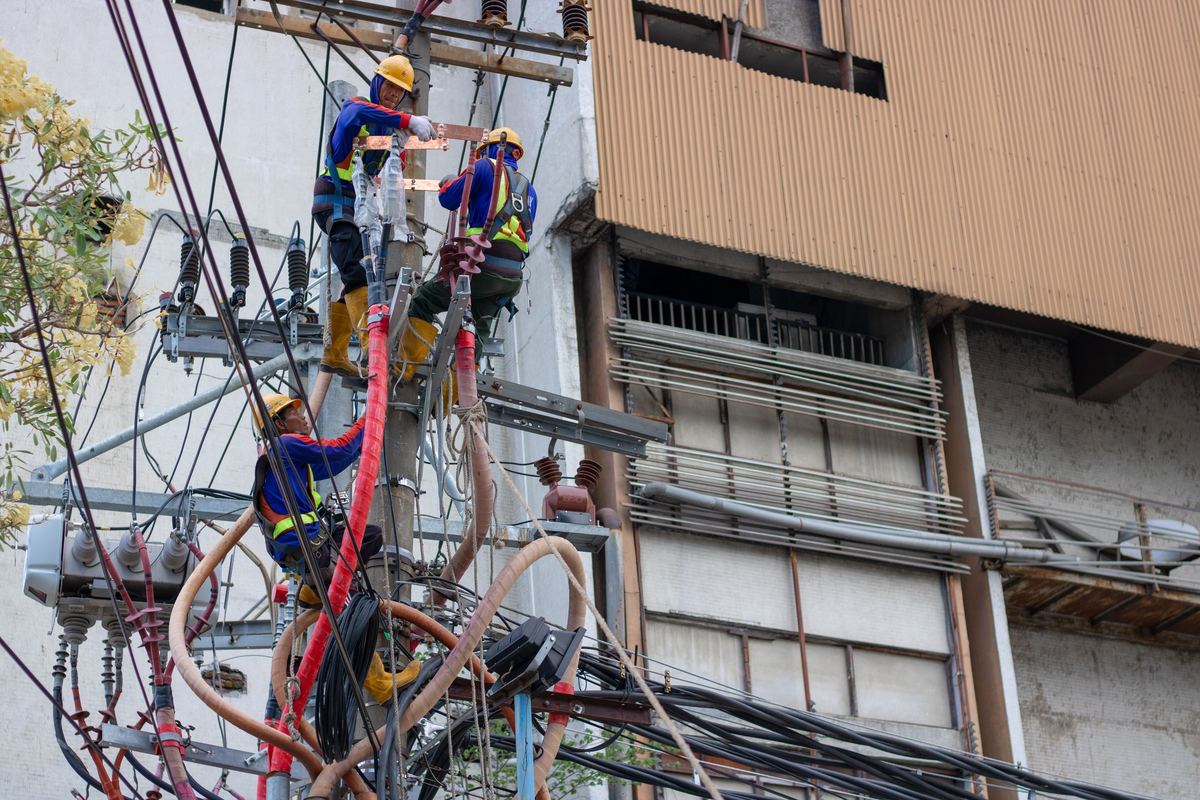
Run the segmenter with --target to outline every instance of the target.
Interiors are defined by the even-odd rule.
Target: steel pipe
[[[643,498],[688,505],[813,535],[871,545],[950,556],[987,558],[1024,563],[1045,563],[1068,564],[1079,562],[1078,558],[1048,551],[1028,548],[1001,541],[978,540],[955,536],[900,529],[890,530],[873,530],[853,525],[779,513],[708,495],[664,483],[649,483],[639,492]]]
[[[82,464],[131,440],[208,404],[225,395],[241,389],[243,385],[241,381],[229,380],[195,396],[188,400],[138,423],[94,444],[76,451],[76,463]],[[49,481],[65,473],[69,467],[68,460],[64,458],[35,468],[30,476],[35,480]],[[287,354],[283,353],[254,367],[251,371],[251,376],[255,381],[288,366]],[[311,348],[302,344],[294,350],[297,361],[312,356]]]

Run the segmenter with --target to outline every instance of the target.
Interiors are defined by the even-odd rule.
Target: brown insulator
[[[580,460],[574,480],[577,485],[591,492],[595,488],[602,470],[601,464],[593,460],[584,458]]]
[[[562,476],[561,469],[557,461],[552,457],[547,456],[538,460],[534,463],[541,484],[547,486],[552,486],[561,481]]]
[[[289,288],[292,293],[289,309],[296,309],[302,306],[307,287],[309,273],[304,240],[296,236],[289,243],[286,255]]]
[[[200,276],[201,263],[199,247],[192,232],[184,233],[181,248],[178,300],[182,303],[194,301],[195,292]]]
[[[241,237],[234,237],[230,253],[230,283],[233,290],[231,296],[230,305],[234,308],[240,308],[245,305],[246,292],[250,279],[250,255],[248,245],[245,239]]]
[[[507,17],[507,0],[481,0],[481,17],[479,21],[483,24],[493,27],[504,27],[508,25],[509,21]]]
[[[592,38],[589,33],[588,8],[584,2],[565,2],[559,10],[562,16],[563,32],[563,37],[567,42],[585,43]]]

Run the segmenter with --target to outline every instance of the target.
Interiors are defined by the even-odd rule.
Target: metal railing
[[[730,337],[762,344],[772,344],[768,320],[764,314],[678,300],[641,292],[627,292],[629,319],[714,335]],[[772,321],[778,345],[784,348],[857,361],[882,366],[884,359],[883,341],[875,337],[824,327],[801,321],[776,319]]]
[[[1037,546],[1080,557],[1079,568],[1142,582],[1157,583],[1200,592],[1200,507],[1144,498],[1101,487],[1069,481],[994,469],[984,478],[991,526],[994,537],[1030,546]]]

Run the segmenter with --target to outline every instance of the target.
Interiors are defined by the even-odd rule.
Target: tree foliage
[[[19,470],[37,458],[58,456],[62,441],[15,247],[18,238],[29,271],[58,391],[64,399],[79,391],[88,369],[129,371],[134,357],[132,338],[120,323],[126,311],[103,306],[96,300],[115,285],[111,246],[115,240],[130,246],[141,238],[146,216],[132,204],[121,182],[137,171],[149,171],[150,187],[161,191],[165,184],[163,164],[149,138],[153,131],[138,117],[122,128],[94,130],[87,119],[72,114],[73,101],[62,98],[51,86],[27,72],[26,63],[0,44],[0,155],[16,221],[14,232],[5,213],[0,213],[0,424],[4,431],[0,467],[6,477],[0,485],[0,545],[27,521],[28,509],[19,502]]]

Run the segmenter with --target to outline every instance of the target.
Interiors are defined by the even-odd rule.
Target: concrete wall
[[[251,225],[283,241],[296,221],[308,241],[312,182],[320,143],[323,91],[293,42],[282,35],[239,29],[223,144]],[[596,175],[588,65],[578,69],[575,87],[559,91],[537,178],[541,199],[530,266],[531,284],[518,300],[523,313],[501,331],[509,341],[509,355],[500,370],[522,382],[577,396],[579,391],[574,331],[569,246],[550,237],[547,227],[563,197]],[[50,6],[33,0],[13,0],[5,5],[4,45],[29,61],[31,71],[77,102],[76,111],[97,126],[118,126],[132,119],[138,101],[103,4],[83,0],[63,0]],[[168,472],[181,454],[180,479],[196,463],[193,484],[233,490],[247,491],[255,453],[240,394],[221,403],[202,448],[198,434],[208,421],[208,408],[196,414],[186,435],[184,418],[148,435],[146,444]],[[52,737],[50,709],[9,660],[0,658],[0,679],[9,689],[9,738],[24,744],[20,759],[0,763],[0,783],[22,786],[29,798],[61,798],[79,782],[64,764]],[[212,151],[159,1],[135,0],[136,9],[199,201],[205,203],[213,167]],[[21,596],[22,552],[0,551],[0,601],[9,610],[0,632],[42,679],[49,680],[57,636],[52,636],[52,612]],[[232,17],[175,7],[213,117],[219,114],[233,32]],[[213,362],[191,376],[159,356],[150,367],[143,413],[150,415],[225,379],[229,370]],[[114,377],[88,442],[132,424],[137,384],[156,334],[149,324],[136,333],[139,355],[132,375]],[[507,87],[500,122],[517,128],[525,139],[530,170],[548,105],[545,85],[511,79]],[[155,306],[159,291],[171,289],[178,269],[178,233],[164,224],[135,287],[143,309]],[[512,605],[564,621],[566,585],[557,564],[542,562],[510,600]],[[438,120],[466,123],[474,85],[472,72],[433,67],[430,116]],[[253,750],[254,742],[239,730],[219,730],[216,718],[180,687],[176,697],[180,721],[196,726],[194,739]],[[133,449],[129,444],[84,466],[87,485],[129,488],[133,472]],[[262,595],[263,580],[243,555],[233,559],[227,614],[236,619]],[[257,714],[266,700],[266,652],[239,652],[224,660],[248,673],[248,693],[230,699]],[[94,710],[100,697],[98,640],[83,645],[84,702]],[[544,438],[527,444],[499,434],[493,438],[502,458],[528,462],[545,453]],[[135,203],[151,212],[175,208],[174,195],[155,196],[142,189],[147,179],[138,176],[127,186]],[[500,81],[485,77],[474,122],[489,127]],[[128,659],[120,721],[127,722],[141,703]],[[557,31],[559,23],[552,6],[532,4],[528,28]],[[433,178],[458,169],[458,148],[429,157],[428,174]],[[137,459],[137,488],[159,492],[163,485],[140,450]],[[466,582],[484,587],[505,558],[501,553],[494,568],[487,557]],[[103,376],[95,378],[79,414],[86,424],[96,407]],[[283,252],[258,237],[267,274],[272,275]],[[529,517],[508,500],[497,508],[501,522],[520,521]],[[114,249],[113,264],[142,257],[147,239],[135,247]],[[328,77],[362,83],[334,54]],[[426,198],[429,222],[441,229],[446,216],[432,196]],[[320,70],[327,55],[324,46],[303,42],[302,47]],[[232,218],[228,194],[219,179],[214,204]],[[252,797],[253,780],[235,774],[230,785]],[[129,515],[105,514],[100,524],[129,524]],[[253,280],[248,305],[255,309],[264,295]],[[444,11],[474,17],[476,7],[455,5]],[[262,555],[261,537],[253,531],[244,541]],[[195,773],[211,787],[217,773],[201,767]],[[540,506],[541,489],[533,481],[528,494]],[[422,511],[437,514],[436,502],[428,495]],[[232,433],[229,455],[218,466],[219,454]],[[355,55],[359,67],[369,72],[371,63],[365,55]],[[202,531],[201,546],[209,547],[216,535]],[[581,453],[568,450],[569,472]],[[199,302],[211,310],[213,303],[202,290]],[[225,261],[225,246],[217,242],[218,262]]]
[[[1195,796],[1195,786],[1200,774],[1200,696],[1195,679],[1200,659],[1197,652],[1176,652],[1163,648],[1060,631],[1015,626],[1010,630],[1030,768],[1050,774],[1063,775],[1167,800],[1184,800]]]
[[[1111,405],[1075,400],[1066,341],[979,323],[967,326],[971,358],[976,370],[976,393],[988,467],[1074,481],[1174,503],[1194,504],[1200,473],[1200,452],[1193,446],[1200,431],[1200,365],[1179,361]]]
[[[1110,405],[1075,400],[1066,341],[971,321],[966,328],[987,467],[1088,484],[1171,503],[1195,505],[1200,458],[1195,448],[1200,371],[1195,364],[1178,362]],[[1166,798],[1193,797],[1199,744],[1194,735],[1197,698],[1191,675],[1197,666],[1197,654],[1071,632],[1013,625],[1009,631],[1027,759],[1033,768]],[[1020,489],[1037,501],[1121,520],[1133,519],[1130,501],[1023,483]],[[1161,514],[1196,521],[1190,513],[1167,507]],[[1194,577],[1196,567],[1178,568],[1172,575]]]

